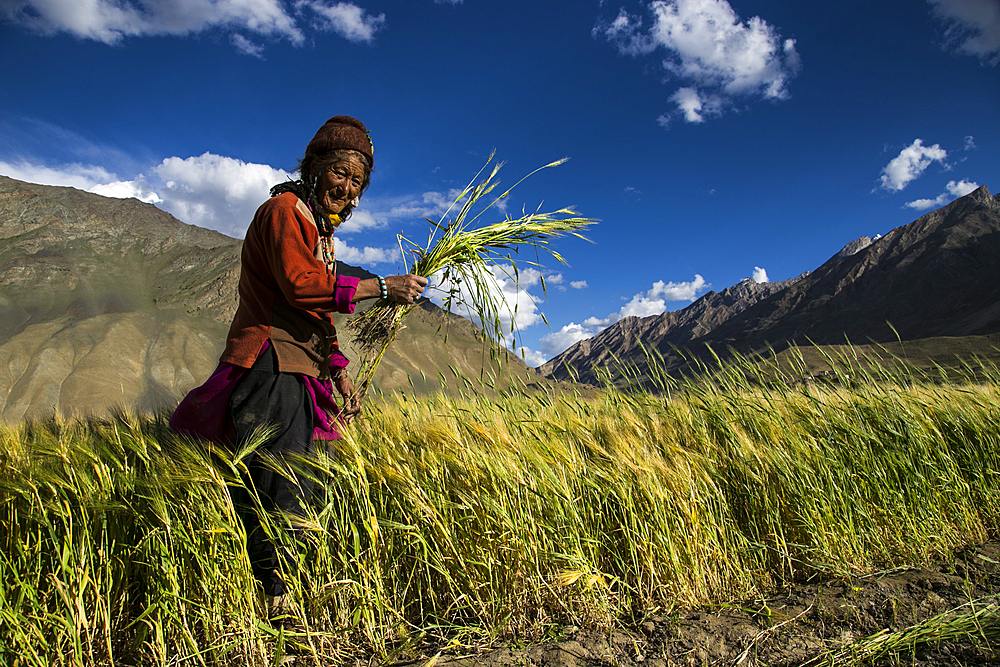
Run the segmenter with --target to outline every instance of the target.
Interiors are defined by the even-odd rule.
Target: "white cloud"
[[[124,180],[99,166],[75,164],[47,167],[24,162],[16,163],[0,163],[0,173],[21,180],[48,185],[70,186],[111,197],[133,197],[158,206],[184,222],[216,230],[232,236],[242,237],[258,206],[268,198],[270,187],[291,177],[290,173],[267,165],[251,163],[206,152],[202,156],[188,158],[170,157],[149,170],[149,176],[140,174],[131,180]]]
[[[547,357],[544,353],[532,350],[527,347],[520,347],[515,351],[524,361],[528,366],[535,367],[539,366],[547,361]]]
[[[908,202],[904,206],[917,210],[926,210],[932,208],[943,206],[953,200],[971,193],[980,187],[978,183],[966,180],[958,181],[952,180],[947,183],[945,187],[945,192],[933,199],[920,199]]]
[[[673,76],[690,84],[677,90],[670,98],[677,106],[677,113],[693,124],[703,122],[706,115],[718,115],[738,97],[755,96],[776,100],[789,98],[787,84],[802,66],[793,39],[781,39],[776,30],[758,16],[743,22],[726,0],[656,0],[649,5],[654,24],[646,30],[641,17],[632,15],[623,9],[611,23],[598,23],[593,33],[615,43],[622,54],[636,56],[649,55],[661,47],[668,53],[661,65]],[[657,120],[664,127],[670,126],[671,114],[663,114]]]
[[[365,10],[350,2],[338,2],[329,6],[324,0],[297,0],[295,6],[297,10],[307,7],[315,13],[317,18],[316,27],[321,30],[332,31],[350,41],[358,43],[370,43],[374,41],[374,34],[384,26],[386,20],[384,13],[376,16],[368,14]]]
[[[462,4],[464,0],[435,0],[436,5],[437,4],[449,4],[453,5]]]
[[[964,150],[967,151],[971,150],[975,150],[977,147],[974,140],[974,137],[970,135],[965,137],[964,144]]]
[[[634,295],[629,302],[618,311],[603,318],[591,317],[584,320],[581,324],[570,323],[558,331],[543,336],[540,341],[543,352],[551,357],[564,351],[577,342],[591,337],[626,317],[647,317],[667,312],[666,303],[673,301],[693,301],[702,293],[708,290],[711,286],[701,275],[696,274],[694,280],[687,282],[668,282],[658,281],[653,284],[650,290]]]
[[[446,193],[431,191],[423,193],[419,199],[407,199],[393,203],[386,214],[389,218],[428,218],[436,220],[441,218],[456,201],[463,192],[458,189],[451,189]]]
[[[540,272],[535,269],[522,269],[515,280],[511,265],[490,267],[487,273],[479,275],[479,279],[485,287],[489,298],[496,306],[504,331],[520,330],[543,321],[537,305],[538,298],[528,292],[526,288],[540,284]],[[432,276],[430,286],[425,295],[440,306],[445,306],[445,299],[450,291],[454,292],[451,311],[482,325],[474,312],[472,293],[468,287],[471,277],[464,277],[460,283],[453,278],[445,280],[440,276]]]
[[[903,189],[911,182],[920,176],[932,163],[936,161],[944,165],[948,153],[937,144],[928,147],[923,145],[922,139],[917,138],[911,145],[905,148],[883,168],[880,180],[881,187],[891,192],[897,192]]]
[[[263,58],[264,47],[254,43],[241,34],[235,33],[231,35],[231,41],[236,48],[240,53],[261,59]]]
[[[337,232],[341,234],[351,234],[371,229],[376,229],[385,228],[388,223],[388,219],[382,214],[369,209],[371,204],[362,198],[360,205],[352,212],[351,217],[347,220],[338,228]]]
[[[115,45],[126,37],[160,35],[184,36],[213,28],[221,28],[287,39],[297,44],[303,43],[304,37],[292,18],[285,10],[280,0],[143,0],[139,2],[132,0],[4,0],[0,5],[0,15],[7,20],[43,34],[68,33],[77,37]]]
[[[770,282],[766,271],[764,268],[755,266],[751,278],[757,283],[761,284]]]
[[[935,199],[920,199],[909,202],[907,202],[904,206],[917,210],[925,210],[942,206],[946,201],[943,195]]]
[[[337,259],[356,266],[364,266],[376,264],[384,264],[397,263],[400,259],[399,249],[388,249],[369,247],[359,249],[349,246],[341,239],[334,236],[334,247]]]
[[[689,87],[685,87],[677,90],[670,98],[677,106],[686,121],[690,123],[699,123],[704,122],[704,114],[708,113],[712,115],[716,115],[720,112],[717,103],[706,108],[707,103],[702,100],[701,95],[697,89]]]
[[[643,22],[642,17],[630,15],[625,9],[621,8],[616,18],[609,23],[598,22],[592,31],[595,36],[602,35],[617,45],[621,54],[634,56],[650,54],[655,51],[657,45],[652,36],[642,32]]]
[[[87,190],[96,185],[116,180],[116,176],[101,167],[76,163],[50,167],[21,161],[15,162],[6,162],[0,161],[0,174],[22,181],[57,186],[66,186]]]
[[[140,174],[134,181],[116,181],[111,183],[95,185],[86,189],[90,192],[104,196],[123,199],[128,198],[134,198],[147,203],[159,204],[163,201],[147,182],[144,176]]]
[[[582,280],[578,281],[571,281],[570,286],[574,289],[584,289],[589,287],[589,286],[586,280]]]
[[[971,181],[961,180],[963,181],[957,181],[951,180],[946,186],[947,192],[956,198],[964,196],[973,192],[980,187],[978,183]]]
[[[700,293],[706,291],[710,286],[701,275],[696,274],[694,281],[677,283],[658,281],[654,283],[651,289],[646,292],[634,295],[631,300],[616,313],[611,314],[604,318],[590,317],[582,323],[586,326],[595,328],[599,331],[629,316],[644,317],[661,314],[666,311],[666,303],[672,301],[694,301]]]
[[[257,208],[268,198],[270,186],[293,177],[291,173],[262,164],[246,163],[240,160],[206,152],[200,156],[185,158],[173,157],[167,158],[151,171],[163,182],[157,191],[163,202],[159,206],[184,222],[213,229],[234,236],[242,237]]]
[[[314,29],[335,33],[352,42],[371,43],[376,32],[385,26],[385,14],[372,15],[352,2],[331,3],[327,0],[297,0],[294,4],[296,16],[289,13],[283,0],[2,0],[0,4],[0,18],[44,35],[64,33],[109,44],[117,44],[125,38],[160,35],[185,36],[213,29],[229,30],[231,42],[240,53],[261,58],[265,46],[248,38],[247,34],[274,39],[287,39],[298,46],[305,42],[305,36],[296,19],[303,19],[303,9],[310,9]]]
[[[958,52],[977,57],[985,64],[996,65],[1000,62],[1000,0],[929,0],[933,7],[932,13],[946,24],[946,39]]]
[[[0,161],[0,173],[20,180],[48,185],[69,186],[107,196],[123,198],[132,197],[155,204],[184,222],[212,229],[241,238],[259,205],[268,198],[271,186],[294,177],[292,173],[263,164],[255,164],[207,152],[197,157],[169,157],[154,167],[130,180],[123,179],[103,167],[79,163],[48,166],[26,161]],[[425,217],[439,219],[460,194],[457,189],[446,193],[431,191],[416,197],[385,199],[365,197],[353,214],[337,231],[341,236],[376,229],[383,229],[391,223],[416,221]],[[374,249],[346,251],[368,263],[388,261]],[[559,275],[545,278],[555,284],[562,280]],[[398,248],[391,254],[398,258]]]
[[[593,327],[588,327],[571,322],[570,324],[566,325],[559,331],[544,335],[540,339],[540,343],[543,354],[550,358],[555,356],[568,349],[577,342],[590,338],[597,333]]]

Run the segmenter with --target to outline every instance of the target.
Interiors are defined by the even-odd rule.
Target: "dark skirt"
[[[264,513],[277,512],[303,516],[317,489],[311,475],[302,474],[298,457],[311,457],[314,453],[313,426],[313,398],[299,374],[279,372],[275,351],[269,345],[234,389],[228,405],[234,431],[233,441],[237,448],[243,446],[258,428],[269,426],[276,430],[247,460],[248,478],[244,479],[245,486],[257,492]],[[293,571],[299,556],[283,552],[267,538],[246,489],[236,489],[233,496],[234,505],[247,533],[247,549],[254,576],[262,585],[267,595],[283,595],[287,589],[280,573]],[[279,461],[287,460],[291,479],[274,470],[263,461],[261,455],[265,452]]]

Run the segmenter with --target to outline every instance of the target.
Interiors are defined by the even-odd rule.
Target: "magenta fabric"
[[[179,433],[224,445],[232,445],[233,429],[228,412],[228,404],[233,391],[250,369],[221,361],[217,368],[204,384],[190,391],[174,412],[169,423],[170,428]],[[329,414],[340,416],[340,408],[336,402],[331,380],[322,380],[302,375],[303,380],[312,399],[314,412],[313,419],[313,439],[329,440],[343,438]],[[342,368],[347,366],[347,359],[342,355],[334,355],[331,359],[331,367]],[[268,349],[270,342],[266,340],[257,356]],[[337,357],[343,360],[343,365],[339,365]]]
[[[335,312],[347,314],[352,314],[355,312],[356,304],[353,300],[356,290],[361,280],[360,278],[344,275],[338,275],[336,281],[336,288],[333,294],[334,300]]]
[[[228,415],[228,403],[233,390],[249,370],[226,362],[221,362],[213,373],[205,383],[189,392],[174,412],[169,423],[170,428],[178,433],[226,445],[232,444],[233,428]]]

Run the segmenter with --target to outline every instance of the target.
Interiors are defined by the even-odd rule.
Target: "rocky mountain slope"
[[[539,372],[544,375],[553,375],[565,380],[566,365],[582,373],[582,380],[593,382],[591,368],[613,366],[615,356],[619,359],[643,356],[642,346],[654,341],[657,346],[683,346],[692,340],[709,333],[728,320],[760,301],[773,295],[805,277],[807,274],[785,281],[758,283],[749,278],[718,293],[710,291],[682,310],[642,318],[634,316],[626,317],[593,337],[579,342],[558,356],[539,367]]]
[[[148,410],[169,407],[210,374],[217,362],[237,301],[240,240],[182,223],[152,206],[135,200],[111,199],[73,189],[34,185],[0,176],[0,419],[11,422],[52,413],[102,413],[118,405]],[[432,391],[457,373],[477,379],[489,360],[475,326],[460,317],[449,317],[429,302],[411,312],[405,329],[381,365],[375,387],[388,391],[413,384],[416,391]],[[513,358],[514,370],[529,373],[520,361]],[[346,266],[344,272],[364,272]],[[343,341],[351,357],[350,341]]]
[[[566,365],[571,363],[582,381],[596,382],[599,366],[613,367],[610,356],[644,367],[642,346],[661,352],[675,368],[684,363],[672,350],[676,346],[695,356],[706,354],[706,343],[719,353],[731,348],[745,353],[770,347],[780,350],[791,344],[822,344],[882,342],[945,336],[986,335],[1000,330],[1000,200],[984,187],[877,239],[862,238],[846,247],[816,270],[792,280],[765,295],[745,293],[735,305],[723,310],[712,307],[722,295],[708,294],[683,310],[637,321],[623,320],[589,341],[580,342],[541,368],[544,375],[564,379],[572,375]],[[715,313],[715,317],[696,318],[698,311]]]

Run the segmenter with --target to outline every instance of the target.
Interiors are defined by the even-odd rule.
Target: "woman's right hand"
[[[412,274],[387,276],[385,280],[389,301],[394,301],[411,304],[416,302],[416,300],[423,292],[428,283],[428,279],[424,277]]]

